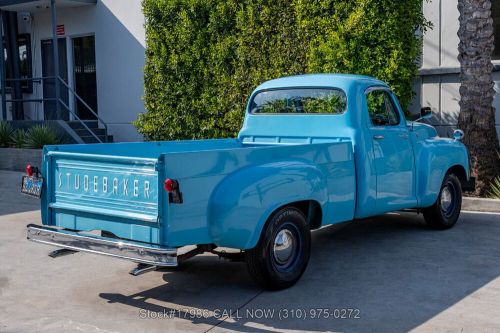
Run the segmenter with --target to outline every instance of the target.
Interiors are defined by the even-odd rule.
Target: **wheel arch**
[[[467,181],[468,177],[468,175],[464,167],[464,166],[457,164],[458,165],[454,165],[447,170],[446,174],[448,174],[452,173],[456,175],[461,182],[466,181]]]
[[[322,226],[323,213],[322,208],[319,202],[315,200],[301,200],[303,201],[292,202],[288,204],[282,206],[275,210],[275,212],[283,208],[287,207],[292,207],[296,208],[302,212],[306,218],[311,230],[317,229]]]
[[[276,208],[267,216],[265,224],[263,226],[262,231],[264,230],[274,214],[285,208],[290,207],[298,209],[305,217],[308,224],[311,230],[318,229],[322,224],[323,215],[323,211],[321,206],[319,202],[315,200],[302,200],[284,204]]]
[[[323,214],[323,210],[320,203],[316,200],[312,199],[303,200],[285,203],[275,207],[264,215],[261,219],[259,226],[260,226],[249,240],[246,246],[247,250],[248,249],[255,247],[261,236],[263,232],[265,232],[267,226],[269,222],[272,218],[274,214],[285,208],[290,207],[298,209],[304,215],[309,226],[311,230],[318,229],[322,224]]]

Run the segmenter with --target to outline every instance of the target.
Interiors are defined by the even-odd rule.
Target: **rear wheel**
[[[250,274],[259,285],[268,290],[277,290],[287,288],[293,285],[299,280],[306,268],[310,257],[310,231],[305,216],[298,209],[291,207],[285,207],[274,214],[267,223],[256,247],[245,252],[245,260]]]
[[[438,197],[435,203],[431,206],[423,210],[424,219],[429,226],[433,228],[442,230],[451,228],[455,225],[459,217],[461,208],[462,198],[462,191],[460,182],[456,175],[452,174],[447,174],[444,180]]]

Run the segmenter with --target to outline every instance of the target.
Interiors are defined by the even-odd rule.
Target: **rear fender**
[[[263,228],[270,215],[278,208],[292,202],[307,200],[315,200],[323,207],[327,200],[327,181],[323,172],[315,165],[308,162],[292,160],[246,167],[227,176],[216,188],[212,194],[209,207],[209,226],[212,239],[217,246],[221,246],[242,249],[249,249],[256,246]]]

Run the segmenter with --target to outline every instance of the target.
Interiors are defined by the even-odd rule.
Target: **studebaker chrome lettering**
[[[150,185],[149,181],[145,181],[144,184],[144,196],[147,198],[149,198],[149,193]]]
[[[60,189],[64,188],[68,190],[74,189],[73,190],[78,191],[82,188],[81,179],[83,178],[83,192],[89,192],[90,186],[92,184],[92,193],[108,193],[108,177],[104,176],[102,177],[96,176],[92,176],[91,181],[89,175],[84,174],[83,177],[79,173],[73,174],[68,172],[68,173],[58,173],[58,188]],[[118,179],[116,176],[112,182],[112,187],[111,194],[138,197],[142,194],[143,198],[150,198],[150,182],[146,180],[142,181],[135,179],[132,180],[132,191],[129,192],[129,178]],[[120,183],[124,185],[120,189]]]
[[[138,194],[139,188],[139,182],[136,180],[134,180],[133,185],[134,183],[133,188],[133,193],[134,197],[136,197],[140,194]]]

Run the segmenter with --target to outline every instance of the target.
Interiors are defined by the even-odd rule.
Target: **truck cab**
[[[256,88],[249,98],[242,130],[236,139],[49,146],[45,148],[41,174],[23,176],[23,191],[41,196],[42,225],[28,225],[28,236],[30,240],[74,251],[89,252],[127,259],[149,267],[174,266],[180,261],[206,251],[228,256],[222,247],[236,250],[230,257],[245,260],[250,273],[261,286],[270,289],[281,289],[293,285],[306,269],[309,258],[311,230],[325,226],[359,219],[403,209],[421,210],[429,227],[446,230],[455,224],[460,214],[462,190],[472,190],[475,181],[470,177],[468,153],[457,132],[457,138],[440,138],[432,126],[407,120],[395,95],[385,82],[366,76],[330,74],[317,74],[286,77],[265,82]],[[180,248],[196,244],[196,249],[181,255]]]

